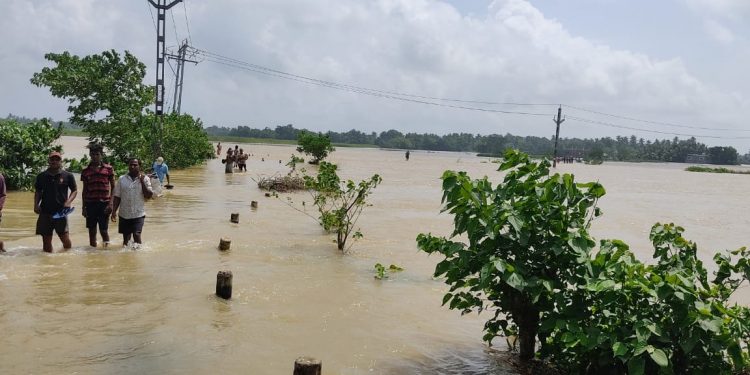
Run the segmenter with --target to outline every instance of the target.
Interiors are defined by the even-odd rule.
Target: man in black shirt
[[[69,236],[67,215],[77,194],[77,187],[74,175],[62,169],[62,161],[61,154],[55,151],[50,153],[48,159],[48,169],[38,175],[35,182],[34,211],[39,215],[36,227],[36,234],[42,235],[44,252],[52,252],[52,238],[53,230],[57,233],[65,249],[69,249],[72,245]]]

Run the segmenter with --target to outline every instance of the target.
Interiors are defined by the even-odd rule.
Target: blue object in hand
[[[74,211],[75,208],[73,207],[64,207],[63,209],[56,213],[51,217],[54,219],[59,219],[63,218],[67,216]]]

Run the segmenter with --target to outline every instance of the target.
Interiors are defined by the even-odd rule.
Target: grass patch
[[[694,172],[717,173],[743,174],[750,174],[750,171],[744,171],[732,170],[727,168],[721,167],[714,168],[710,167],[698,166],[691,166],[684,169],[687,171]]]

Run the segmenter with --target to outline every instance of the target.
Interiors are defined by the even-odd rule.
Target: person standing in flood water
[[[225,173],[233,173],[233,168],[236,157],[237,156],[233,155],[233,151],[230,147],[227,151],[226,158],[221,161],[225,163]]]
[[[115,187],[114,171],[111,165],[107,164],[102,161],[103,153],[103,147],[98,144],[93,144],[89,146],[89,154],[91,158],[91,163],[81,172],[81,181],[83,182],[82,195],[82,214],[86,219],[86,224],[89,234],[90,246],[97,247],[97,226],[101,235],[105,247],[109,245],[110,239],[108,231],[109,219],[113,206],[112,197],[112,193]]]
[[[410,156],[410,152],[408,149],[405,154],[405,157],[406,161],[409,161]]]
[[[133,240],[136,244],[141,244],[143,240],[141,236],[146,214],[145,209],[145,200],[150,199],[153,195],[150,179],[145,176],[141,170],[140,160],[136,158],[131,158],[128,163],[128,174],[120,177],[114,191],[113,208],[111,216],[111,220],[116,223],[119,217],[118,230],[123,236],[123,246],[127,246],[132,236]],[[118,216],[118,209],[121,210]]]
[[[52,241],[53,231],[56,232],[62,243],[64,249],[70,249],[72,245],[69,235],[68,220],[67,215],[72,208],[72,203],[77,195],[77,188],[76,181],[72,173],[65,171],[62,167],[62,158],[60,152],[54,151],[48,155],[48,169],[36,176],[35,182],[34,211],[38,216],[36,227],[36,234],[41,235],[43,242],[43,252],[53,252]]]
[[[2,221],[2,212],[6,199],[6,195],[7,197],[5,182],[4,177],[1,172],[0,175],[0,224]],[[5,252],[4,245],[3,241],[1,239],[0,241],[0,252]]]
[[[218,142],[217,146],[216,147],[216,154],[217,156],[221,156],[222,148],[221,142]]]

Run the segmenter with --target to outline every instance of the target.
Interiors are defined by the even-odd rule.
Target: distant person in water
[[[216,154],[217,156],[221,156],[222,148],[221,142],[218,142],[217,146],[216,147]]]
[[[4,177],[1,172],[0,174],[0,224],[2,221],[2,212],[6,199],[7,194],[6,191],[6,187]],[[3,241],[1,239],[0,241],[0,252],[5,252],[4,245]]]
[[[407,162],[408,161],[410,157],[410,152],[408,149],[405,154],[405,158]]]
[[[109,219],[113,206],[112,197],[112,193],[115,187],[115,174],[111,165],[102,162],[103,152],[103,147],[98,144],[93,144],[89,146],[89,154],[92,160],[87,167],[81,172],[81,180],[83,183],[82,194],[82,214],[86,219],[86,224],[89,234],[90,246],[97,247],[97,226],[101,235],[105,247],[109,244],[110,240],[108,231]]]
[[[233,163],[233,167],[236,168],[238,167],[239,160],[239,150],[238,145],[235,145],[233,153],[234,157]]]
[[[243,149],[239,149],[239,153],[237,156],[237,164],[240,171],[247,171],[246,164],[247,159],[248,161],[249,155],[245,154]]]
[[[66,250],[72,247],[69,232],[67,215],[72,209],[72,204],[77,195],[77,188],[76,181],[72,173],[65,171],[62,167],[62,158],[60,152],[52,151],[48,157],[48,169],[37,175],[35,182],[34,211],[38,216],[36,227],[36,234],[41,235],[43,242],[43,251],[52,253],[53,249],[52,244],[53,231],[56,232]]]
[[[145,201],[153,197],[153,192],[150,181],[141,171],[140,159],[133,158],[128,161],[128,173],[120,178],[114,190],[114,200],[111,218],[112,222],[117,222],[119,217],[118,231],[123,235],[123,246],[127,246],[132,236],[133,240],[136,244],[141,244],[143,240],[141,236],[146,214],[145,207]],[[118,208],[120,211],[118,215]]]
[[[233,152],[231,148],[227,150],[226,158],[221,161],[226,164],[225,165],[225,173],[233,173],[233,168],[234,162],[236,158],[233,154]]]
[[[152,168],[157,177],[161,186],[163,184],[165,176],[168,184],[166,185],[170,185],[170,180],[169,169],[168,165],[164,162],[164,158],[160,156],[156,160],[153,164]]]

